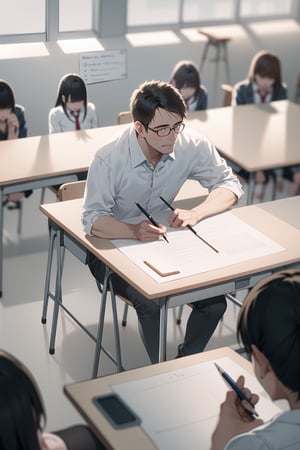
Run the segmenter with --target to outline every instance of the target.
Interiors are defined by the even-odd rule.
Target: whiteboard
[[[127,78],[126,50],[108,50],[110,51],[89,52],[80,54],[79,68],[80,74],[86,84],[91,84],[123,79]]]

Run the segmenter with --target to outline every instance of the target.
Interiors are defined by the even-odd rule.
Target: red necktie
[[[77,112],[73,111],[71,112],[75,119],[75,128],[76,130],[80,130],[79,114],[79,113],[80,112],[76,111]]]
[[[262,93],[259,91],[259,94],[261,99],[261,103],[265,103],[265,102],[268,92]]]

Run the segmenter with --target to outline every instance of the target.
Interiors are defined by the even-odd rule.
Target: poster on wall
[[[79,67],[80,75],[87,84],[92,84],[116,80],[124,79],[127,77],[126,50],[111,50],[107,51],[103,51],[82,53],[80,55]]]

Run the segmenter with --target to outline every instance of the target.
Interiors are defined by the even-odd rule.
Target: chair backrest
[[[231,104],[233,88],[233,86],[228,84],[221,84],[221,89],[224,91],[223,106],[230,106]]]
[[[86,179],[81,181],[77,181],[65,183],[61,185],[58,191],[58,199],[61,201],[71,200],[83,197],[86,183]]]
[[[120,124],[124,124],[132,122],[133,120],[132,116],[130,111],[123,111],[118,114],[117,123]]]

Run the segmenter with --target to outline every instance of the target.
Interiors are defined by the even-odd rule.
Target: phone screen
[[[125,428],[129,426],[138,425],[140,421],[139,417],[126,405],[120,397],[115,394],[108,394],[108,395],[96,397],[93,400],[94,403],[106,417],[115,428]]]

